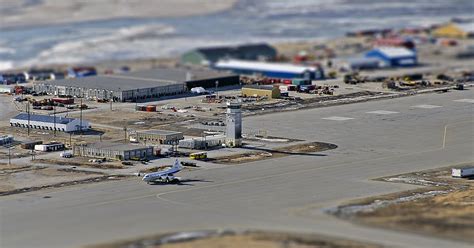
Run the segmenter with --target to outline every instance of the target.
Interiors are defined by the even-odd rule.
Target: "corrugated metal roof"
[[[274,88],[274,86],[270,85],[246,85],[241,88],[244,88],[254,89],[265,90],[273,90]]]
[[[50,123],[54,123],[54,116],[32,114],[31,114],[30,113],[30,118],[29,116],[30,121],[43,122]],[[56,116],[56,123],[59,124],[67,124],[75,120],[76,119]],[[16,116],[11,119],[25,120],[28,120],[28,114],[26,113],[21,113]]]
[[[143,131],[137,131],[137,133],[149,134],[164,135],[171,135],[182,134],[182,132],[175,131],[163,130],[147,130]]]
[[[61,86],[85,88],[103,90],[121,91],[160,87],[158,86],[183,85],[190,76],[190,81],[210,79],[216,79],[224,77],[235,76],[231,74],[206,70],[194,70],[183,68],[157,68],[148,70],[119,74],[104,75],[79,78],[72,78],[59,80],[55,80],[43,82],[37,82],[42,84]]]
[[[411,57],[416,56],[415,52],[409,49],[401,47],[380,47],[375,49],[377,51],[378,51],[386,56],[391,58],[396,57]]]
[[[125,74],[119,74],[121,75],[109,76],[95,76],[79,78],[72,78],[59,80],[55,80],[42,82],[38,82],[37,84],[42,84],[60,86],[73,87],[93,89],[102,90],[106,90],[119,91],[152,88],[161,86],[165,86],[178,84],[185,85],[182,83],[167,81],[153,79],[141,78],[130,77]]]
[[[280,63],[273,63],[253,61],[235,60],[223,60],[217,62],[214,66],[220,69],[233,69],[240,70],[263,71],[274,71],[292,73],[303,73],[307,71],[316,71],[315,67],[302,66],[290,64]]]
[[[203,80],[225,77],[236,75],[222,72],[218,72],[206,69],[192,69],[183,67],[181,68],[156,68],[147,70],[132,72],[125,74],[121,74],[109,75],[112,77],[121,77],[128,76],[126,77],[136,78],[153,79],[167,81],[184,82],[188,81]]]
[[[151,146],[138,145],[128,144],[119,143],[107,142],[100,142],[96,143],[92,143],[84,145],[86,147],[91,148],[108,150],[119,151],[125,151],[141,149],[148,149],[153,147]]]

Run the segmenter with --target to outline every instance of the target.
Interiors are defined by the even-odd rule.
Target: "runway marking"
[[[474,120],[467,120],[469,121],[464,121],[453,123],[448,124],[444,126],[443,140],[442,143],[442,149],[445,149],[446,145],[446,141],[448,126],[452,126],[458,124],[474,122]]]
[[[459,99],[457,100],[452,100],[455,102],[461,102],[470,103],[474,103],[474,99]]]
[[[340,121],[344,121],[353,119],[355,118],[345,117],[336,116],[333,116],[324,118],[321,119],[329,120]]]
[[[399,113],[400,112],[391,111],[381,110],[378,110],[374,111],[367,112],[365,113],[371,114],[386,115]]]
[[[434,105],[422,104],[423,105],[419,105],[411,106],[415,108],[430,109],[439,108],[443,106]]]

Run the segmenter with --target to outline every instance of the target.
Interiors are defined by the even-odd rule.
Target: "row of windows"
[[[61,131],[65,132],[65,129],[63,128],[57,128],[45,126],[35,125],[22,124],[16,123],[10,123],[11,126],[16,127],[28,128],[28,125],[31,128],[35,129],[50,130]]]

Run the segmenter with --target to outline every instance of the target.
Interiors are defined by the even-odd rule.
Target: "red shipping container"
[[[65,104],[74,104],[74,98],[53,98],[53,100],[52,98],[53,102],[55,102]]]
[[[156,112],[156,106],[154,105],[149,105],[147,106],[146,107],[146,111],[149,112]]]

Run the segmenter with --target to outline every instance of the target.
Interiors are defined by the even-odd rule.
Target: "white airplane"
[[[175,177],[174,174],[177,173],[182,170],[182,167],[179,162],[177,158],[173,166],[167,170],[161,171],[145,174],[142,180],[148,183],[148,184],[156,182],[172,183],[176,183],[180,181],[180,177]]]

